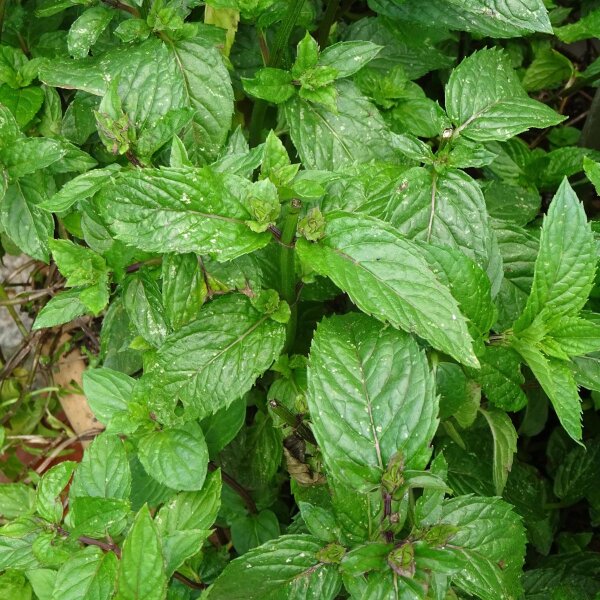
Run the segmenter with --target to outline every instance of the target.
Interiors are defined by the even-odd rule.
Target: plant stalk
[[[265,66],[277,68],[283,63],[284,53],[287,50],[289,39],[303,7],[305,0],[292,0],[286,16],[283,20],[268,56],[268,61]],[[267,109],[267,103],[263,100],[258,99],[254,104],[249,127],[249,143],[252,148],[261,142],[261,134]]]
[[[258,514],[258,510],[254,501],[249,492],[232,477],[221,469],[221,477],[224,483],[237,493],[243,501],[246,507],[251,514]],[[212,472],[216,471],[219,467],[212,461],[208,465],[208,470]]]
[[[338,12],[340,4],[340,0],[331,0],[327,3],[327,7],[322,21],[318,29],[317,36],[317,40],[320,48],[323,49],[327,44],[330,32]]]
[[[0,42],[2,38],[4,19],[5,18],[6,2],[7,0],[0,0]]]
[[[295,237],[301,204],[300,200],[296,199],[292,199],[289,204],[287,213],[285,217],[281,233],[280,260],[280,296],[289,303],[291,314],[286,329],[286,343],[283,351],[287,351],[295,338],[297,322],[295,258],[295,250],[293,246],[293,242]]]
[[[579,144],[582,147],[598,150],[600,150],[600,88],[596,90],[596,91],[583,128]]]

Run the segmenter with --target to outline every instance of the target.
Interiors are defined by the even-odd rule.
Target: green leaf
[[[528,97],[511,65],[507,56],[499,49],[483,49],[466,58],[453,70],[445,90],[447,113],[457,128],[453,136],[461,135],[475,141],[506,140],[532,127],[543,128],[558,124],[565,118],[547,106]]]
[[[445,27],[455,30],[467,31],[485,36],[500,38],[516,37],[533,32],[552,33],[552,27],[543,0],[498,0],[491,5],[485,0],[432,0],[425,5],[418,0],[393,0],[390,16],[420,23],[430,26],[434,24],[438,27]],[[379,4],[383,4],[386,0],[377,0],[371,3],[377,11]]]
[[[468,593],[475,595],[483,600],[496,600],[500,598],[516,598],[520,596],[521,588],[520,581],[525,551],[525,532],[519,517],[513,511],[512,506],[498,498],[481,498],[470,496],[462,496],[446,501],[443,506],[440,523],[457,527],[458,531],[451,536],[449,542],[461,554],[467,559],[462,569],[452,577],[453,583]]]
[[[295,88],[292,82],[292,76],[290,72],[280,69],[267,67],[257,71],[254,78],[246,78],[242,79],[244,90],[249,94],[257,98],[276,104],[280,104],[290,99],[295,93]]]
[[[13,179],[18,179],[24,176],[44,168],[61,159],[66,153],[66,148],[58,141],[46,138],[23,138],[14,141],[11,145],[0,148],[0,161],[4,166],[9,176]]]
[[[162,266],[162,303],[164,307],[166,317],[172,329],[176,331],[198,317],[199,312],[207,296],[207,287],[198,257],[191,254],[168,254],[163,257]]]
[[[190,491],[202,489],[207,472],[208,450],[200,427],[194,423],[188,423],[183,429],[166,429],[145,434],[139,441],[138,450],[138,456],[147,473],[164,485],[176,490],[186,490]]]
[[[96,600],[109,600],[113,594],[118,566],[118,559],[111,551],[105,554],[97,547],[91,546],[82,550],[70,558],[62,565],[57,574],[52,600],[86,600],[92,598]]]
[[[374,59],[380,51],[383,48],[371,42],[353,41],[348,41],[337,43],[327,47],[320,53],[317,65],[324,66],[333,68],[337,71],[336,78],[344,78],[352,75],[361,69],[368,63]]]
[[[97,314],[105,307],[109,299],[109,272],[105,261],[100,255],[89,249],[67,240],[50,239],[49,246],[54,259],[62,275],[66,277],[66,286],[83,286],[85,289],[79,291],[79,299],[91,313]]]
[[[134,380],[126,374],[105,367],[86,370],[83,375],[83,389],[94,415],[104,424],[108,424],[112,417],[127,410],[133,390]]]
[[[82,246],[76,244],[68,240],[56,239],[52,239],[49,243],[55,261],[61,273],[66,279],[66,285],[70,287],[77,286],[86,286],[96,284],[106,271],[106,264],[103,258],[94,252]]]
[[[5,519],[12,519],[32,512],[35,504],[35,499],[36,495],[34,490],[26,484],[20,483],[4,483],[0,488],[0,515]]]
[[[483,355],[479,357],[481,365],[479,372],[474,370],[469,373],[481,384],[485,397],[496,407],[508,411],[517,411],[523,408],[527,403],[527,399],[521,387],[526,382],[521,372],[521,360],[518,354],[509,348],[501,346],[487,346]]]
[[[118,96],[122,102],[122,106],[130,121],[135,127],[141,129],[148,123],[152,123],[171,108],[181,106],[185,98],[184,83],[171,54],[165,45],[157,39],[151,39],[138,45],[120,47],[99,56],[73,60],[62,60],[56,59],[43,64],[40,70],[40,79],[50,86],[81,90],[97,96],[105,96],[112,82],[118,81]]]
[[[522,82],[525,89],[529,92],[556,88],[569,79],[574,72],[574,67],[570,60],[562,54],[551,48],[541,50],[534,59],[525,72]]]
[[[480,404],[481,394],[479,387],[467,378],[462,367],[454,363],[439,362],[435,371],[436,377],[436,390],[440,397],[440,407],[439,416],[442,421],[454,416],[461,426],[470,426],[475,418]]]
[[[237,553],[241,555],[258,546],[276,538],[280,535],[280,529],[279,522],[276,515],[270,510],[263,510],[256,515],[250,514],[242,516],[231,523],[231,532],[232,542]]]
[[[32,546],[33,555],[45,566],[59,567],[79,549],[78,545],[72,541],[60,537],[56,534],[48,531],[40,534],[34,542]]]
[[[339,540],[341,535],[335,516],[333,512],[324,507],[306,502],[299,501],[298,504],[302,517],[310,533],[319,539],[325,542],[335,542]]]
[[[52,600],[52,595],[55,584],[57,573],[56,571],[49,569],[31,569],[26,572],[26,575],[35,595],[38,600]]]
[[[496,313],[492,302],[490,281],[486,273],[462,253],[456,250],[435,246],[431,244],[420,244],[423,256],[440,282],[448,288],[460,307],[461,311],[479,335],[487,334],[494,322]]]
[[[438,521],[441,515],[445,491],[432,489],[424,489],[420,498],[416,500],[415,511],[415,523],[421,526],[433,525]],[[443,454],[443,452],[435,456],[430,465],[430,473],[447,481],[448,469],[448,465]]]
[[[207,594],[207,600],[263,600],[267,598],[285,598],[291,600],[314,598],[325,600],[334,600],[340,588],[341,582],[335,565],[320,563],[315,556],[323,545],[315,537],[303,535],[286,535],[252,550],[228,564]]]
[[[52,212],[59,212],[66,211],[79,201],[93,196],[96,192],[100,190],[105,183],[108,182],[113,174],[120,169],[120,165],[114,164],[102,169],[97,169],[89,171],[70,180],[55,194],[48,199],[41,203],[40,207]]]
[[[296,78],[300,77],[306,71],[316,66],[319,55],[319,47],[317,41],[307,31],[304,37],[297,45],[296,58],[291,71],[293,77]]]
[[[201,34],[196,38],[174,41],[171,46],[172,55],[183,82],[186,102],[195,112],[194,120],[183,138],[192,160],[202,163],[207,162],[216,157],[226,138],[231,126],[233,111],[233,91],[229,74],[219,51],[203,38]]]
[[[128,499],[131,488],[131,474],[124,445],[117,435],[103,433],[96,437],[90,446],[85,450],[83,458],[77,467],[69,493],[71,498],[87,496],[94,497],[120,499]]]
[[[490,408],[486,410],[480,409],[490,428],[494,442],[493,475],[496,495],[501,496],[507,481],[508,475],[512,467],[513,457],[517,449],[517,433],[512,422],[508,416],[504,411],[494,408]]]
[[[148,38],[151,32],[151,30],[145,19],[137,18],[131,18],[121,22],[114,31],[115,35],[124,42],[129,43],[129,42],[142,41]]]
[[[122,549],[122,555],[120,560],[116,600],[164,600],[167,580],[160,536],[150,514],[148,507],[144,505],[137,514],[124,542]]]
[[[217,516],[221,502],[221,481],[220,470],[207,474],[202,489],[196,491],[182,492],[176,495],[166,504],[161,507],[156,516],[155,522],[160,533],[165,535],[179,531],[192,530],[206,530],[212,527]]]
[[[133,275],[125,285],[123,296],[123,302],[131,322],[139,335],[151,345],[158,347],[164,342],[168,332],[165,312],[162,302],[161,291],[157,282],[147,269],[142,269]]]
[[[241,484],[247,488],[252,490],[265,488],[270,485],[280,465],[282,454],[282,441],[280,431],[274,427],[271,415],[258,411],[251,426],[242,428],[232,443],[225,448],[220,454],[220,461],[224,471],[232,473]]]
[[[557,415],[563,427],[570,437],[576,441],[580,441],[582,436],[581,415],[582,411],[580,398],[575,380],[567,362],[552,357],[547,358],[535,347],[519,339],[513,339],[512,344],[526,362],[554,406]]]
[[[333,113],[320,105],[310,103],[296,96],[283,106],[286,119],[289,125],[291,138],[306,168],[336,171],[344,167],[373,160],[391,160],[394,155],[390,132],[374,106],[360,94],[351,81],[340,81],[335,84],[338,94],[337,112]]]
[[[89,536],[96,538],[101,538],[107,535],[112,537],[120,534],[127,524],[127,520],[130,510],[129,501],[120,499],[82,496],[70,501],[69,520],[72,527],[72,537]]]
[[[136,144],[136,149],[139,155],[143,157],[150,157],[191,122],[195,113],[194,109],[188,108],[175,109],[171,110],[161,117],[149,127],[142,132]]]
[[[600,359],[594,356],[584,356],[580,357],[574,357],[569,365],[572,371],[577,384],[590,390],[599,391],[600,393]]]
[[[425,28],[413,22],[404,23],[379,16],[377,17],[365,17],[351,24],[344,39],[370,41],[382,47],[379,53],[358,76],[362,86],[363,77],[373,76],[377,85],[383,84],[384,90],[397,75],[402,75],[400,88],[403,92],[406,80],[417,79],[433,70],[451,67],[454,59],[438,48],[439,37],[428,27],[432,24],[427,22]]]
[[[6,107],[0,104],[0,147],[4,148],[4,147],[9,146],[17,140],[23,137],[23,135],[19,128],[19,125],[10,110]]]
[[[483,191],[488,212],[493,219],[513,223],[518,226],[524,226],[535,218],[540,210],[541,203],[540,194],[534,186],[515,185],[499,180],[492,180],[484,186]],[[511,197],[511,202],[506,202],[507,197]]]
[[[575,317],[563,317],[557,323],[548,333],[551,338],[552,342],[558,344],[561,351],[571,356],[583,355],[600,350],[600,324],[598,323]],[[547,338],[541,343],[545,344],[549,341]]]
[[[96,6],[86,10],[74,21],[69,30],[67,37],[67,41],[69,52],[74,58],[83,58],[87,56],[91,47],[95,44],[99,37],[109,24],[116,13],[108,7],[102,6]]]
[[[38,206],[46,199],[48,180],[40,174],[36,174],[7,186],[4,198],[0,204],[0,223],[9,237],[19,249],[33,258],[47,263],[49,256],[48,238],[52,236],[54,228],[54,222],[51,215]]]
[[[21,526],[18,521],[13,523],[6,525],[0,529],[0,568],[3,570],[8,568],[23,569],[31,569],[40,567],[40,564],[36,558],[32,550],[32,545],[34,541],[39,535],[39,531],[35,525],[31,525]]]
[[[11,598],[11,600],[31,600],[32,596],[32,590],[27,579],[23,573],[13,570],[9,570],[0,575],[0,595],[6,598]]]
[[[588,157],[584,157],[583,161],[583,165],[585,173],[587,177],[594,186],[597,194],[600,194],[600,163],[594,161]]]
[[[204,541],[211,534],[211,530],[187,530],[185,531],[178,531],[163,537],[162,542],[163,553],[165,558],[165,570],[167,577],[171,577],[175,570],[182,565],[184,561],[192,557],[200,552]]]
[[[35,320],[32,326],[32,330],[54,327],[71,321],[78,317],[84,315],[89,309],[81,302],[80,297],[81,289],[73,289],[60,292],[49,300],[45,306],[39,311]]]
[[[214,457],[227,445],[235,438],[243,425],[246,417],[246,403],[244,398],[240,398],[228,406],[217,411],[213,414],[203,419],[201,423],[210,456]]]
[[[139,129],[144,129],[147,124],[154,123],[171,109],[186,106],[195,110],[195,117],[184,138],[195,161],[206,162],[215,157],[223,143],[230,128],[233,109],[233,95],[229,75],[218,50],[199,37],[164,43],[154,37],[140,44],[118,48],[110,51],[99,57],[81,59],[76,61],[54,60],[43,66],[39,77],[50,86],[82,90],[101,97],[106,93],[109,81],[119,80],[119,95],[130,121]]]
[[[40,480],[38,484],[36,498],[36,510],[40,516],[49,521],[55,523],[60,523],[62,519],[64,509],[60,496],[70,480],[76,465],[77,464],[69,460],[58,464],[47,471]]]
[[[566,504],[572,504],[587,496],[593,495],[595,488],[595,483],[600,476],[600,448],[596,438],[586,442],[585,446],[574,448],[568,452],[556,470],[553,489],[555,495]]]
[[[326,237],[315,245],[300,238],[297,243],[297,250],[302,261],[320,274],[327,276],[341,289],[347,292],[353,301],[361,310],[395,326],[420,335],[434,346],[467,365],[477,366],[478,362],[473,353],[466,323],[448,289],[440,284],[414,245],[399,234],[394,228],[372,217],[356,216],[339,211],[326,216]]]
[[[382,328],[378,322],[364,315],[353,313],[340,317],[332,317],[320,322],[312,344],[308,373],[308,400],[313,430],[329,472],[336,478],[363,492],[368,491],[378,485],[393,456],[400,453],[407,469],[423,469],[431,457],[429,446],[438,424],[434,381],[424,356],[410,336],[391,328]]]
[[[590,38],[597,38],[600,34],[600,10],[596,9],[591,11],[574,23],[555,28],[555,35],[562,41],[569,44],[578,41]]]
[[[403,173],[392,196],[382,202],[365,204],[364,210],[390,223],[401,232],[410,237],[460,250],[484,269],[488,268],[490,244],[490,229],[483,195],[478,185],[469,175],[459,170],[449,169],[441,176],[433,171],[419,166]]]
[[[241,295],[228,295],[213,301],[201,310],[199,318],[168,337],[156,354],[156,364],[152,373],[143,375],[142,389],[151,390],[151,403],[157,415],[168,415],[177,397],[198,416],[206,416],[231,403],[250,389],[257,377],[266,371],[281,351],[285,337],[285,327],[253,309],[249,299]]]
[[[95,200],[99,210],[117,239],[142,250],[163,253],[172,252],[183,253],[214,254],[220,260],[229,260],[263,247],[271,240],[271,233],[256,233],[247,228],[246,221],[253,219],[245,200],[250,192],[250,182],[237,176],[219,174],[207,169],[183,169],[163,168],[122,172],[113,177],[112,182],[104,186]]]
[[[526,307],[533,280],[534,269],[540,241],[524,229],[515,225],[503,224],[501,228],[495,227],[494,231],[497,237],[503,264],[504,275],[496,301],[498,309],[498,322],[501,330],[509,329]]]
[[[585,304],[594,282],[597,257],[594,237],[583,206],[579,201],[575,193],[565,179],[556,193],[551,204],[542,226],[539,250],[536,262],[532,289],[524,311],[515,324],[514,328],[516,332],[521,332],[531,325],[536,317],[541,314],[544,321],[554,321],[566,316],[575,316]]]
[[[44,99],[44,92],[38,87],[34,86],[16,89],[4,85],[0,87],[0,103],[7,107],[14,116],[19,126],[23,129],[32,120],[42,106]]]

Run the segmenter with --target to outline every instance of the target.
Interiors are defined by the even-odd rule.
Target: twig
[[[50,295],[54,295],[54,292],[61,288],[61,285],[56,285],[51,288],[41,289],[30,292],[20,292],[15,297],[0,301],[0,306],[11,306],[25,304],[34,300]]]
[[[122,551],[120,547],[113,542],[107,542],[86,536],[80,536],[77,540],[81,543],[88,546],[96,546],[106,552],[112,552],[120,559],[122,556]],[[208,587],[207,584],[200,582],[195,582],[179,572],[174,572],[172,577],[180,581],[187,586],[194,589],[202,590]],[[56,529],[59,534],[68,537],[70,533],[58,525]]]
[[[264,31],[260,30],[257,31],[260,50],[263,61],[264,66],[268,65],[270,61],[270,53],[267,41],[265,36]]]
[[[123,3],[118,0],[101,0],[106,4],[110,6],[124,11],[129,13],[137,18],[141,17],[139,11],[135,8]]]
[[[6,307],[11,317],[15,323],[23,337],[28,337],[29,333],[23,322],[14,308],[14,307],[7,303]],[[3,285],[0,284],[0,300],[4,302],[11,301]]]
[[[138,168],[142,168],[143,166],[141,162],[134,153],[130,150],[128,151],[127,151],[125,155],[131,164]]]
[[[137,271],[143,267],[153,265],[159,265],[162,261],[162,257],[153,258],[142,261],[137,262],[130,265],[125,268],[127,273],[132,273]]]
[[[66,439],[61,443],[57,445],[54,449],[46,458],[35,470],[35,473],[42,474],[51,462],[64,450],[74,443],[85,440],[92,439],[102,432],[102,429],[91,429]]]
[[[340,0],[331,0],[327,3],[327,7],[322,21],[318,29],[317,36],[317,40],[320,48],[323,49],[327,44],[331,28],[337,16],[340,4]]]
[[[588,110],[587,110],[570,120],[564,123],[563,127],[572,126],[582,120],[584,120],[588,116],[590,111]]]
[[[383,523],[389,524],[392,513],[392,494],[384,490],[382,492],[384,503]],[[387,543],[393,542],[394,536],[393,531],[386,529],[383,534]]]
[[[205,589],[209,586],[207,584],[200,582],[195,582],[179,572],[175,572],[173,575],[173,578],[178,580],[187,586],[194,589],[201,590]]]
[[[221,471],[221,475],[222,479],[231,489],[237,493],[244,502],[248,511],[252,514],[258,514],[258,510],[254,501],[247,490],[242,486],[231,476],[222,470]],[[208,465],[209,471],[214,472],[219,468],[212,460]]]
[[[27,380],[20,392],[17,400],[0,420],[0,424],[3,425],[7,423],[16,413],[24,401],[33,383],[42,351],[42,346],[40,342],[40,338],[38,338],[36,343],[34,356],[31,368],[30,369]]]

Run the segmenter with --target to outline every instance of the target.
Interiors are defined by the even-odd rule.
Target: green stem
[[[254,147],[260,143],[263,124],[267,109],[267,105],[266,101],[260,99],[255,101],[252,112],[249,128],[249,143],[250,147]]]
[[[292,0],[289,7],[287,14],[278,30],[273,46],[270,50],[268,63],[264,66],[274,67],[276,68],[280,66],[283,60],[285,51],[287,50],[289,39],[302,9],[305,0]],[[267,108],[267,103],[263,100],[258,100],[254,103],[249,128],[249,140],[250,146],[255,146],[260,142],[262,129]]]
[[[297,199],[292,199],[288,207],[287,213],[285,217],[281,233],[280,244],[280,293],[283,299],[287,301],[290,306],[291,311],[291,315],[287,325],[286,340],[284,351],[288,349],[295,338],[297,317],[296,294],[295,251],[293,245],[301,206],[301,202]]]
[[[327,5],[326,11],[317,33],[317,40],[320,48],[323,49],[327,44],[331,28],[334,22],[340,6],[340,0],[330,0]]]
[[[2,36],[3,26],[4,22],[6,6],[6,0],[0,0],[0,40],[1,42]]]
[[[595,94],[587,117],[584,125],[579,143],[580,146],[597,150],[600,150],[600,87]]]
[[[277,32],[271,53],[270,62],[269,66],[276,67],[280,66],[284,57],[284,52],[287,50],[290,36],[301,13],[305,0],[292,0],[289,7],[288,12]]]

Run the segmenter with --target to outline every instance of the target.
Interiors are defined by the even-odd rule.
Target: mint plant
[[[26,254],[34,268],[28,292],[12,296],[8,279],[0,288],[0,306],[7,306],[23,337],[12,355],[0,355],[0,431],[7,482],[0,486],[0,598],[49,600],[456,599],[600,598],[600,554],[598,550],[600,451],[600,322],[596,207],[600,186],[598,80],[600,9],[595,2],[539,0],[385,0],[320,2],[313,0],[0,0],[0,241],[3,254]],[[74,389],[53,384],[50,374],[74,348],[87,363],[80,386],[99,427],[74,435],[60,413],[60,400]],[[70,453],[71,445],[84,441],[83,456]],[[24,454],[43,454],[38,463],[24,462]],[[30,332],[21,318],[25,311],[34,319]]]

